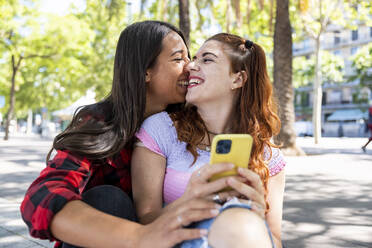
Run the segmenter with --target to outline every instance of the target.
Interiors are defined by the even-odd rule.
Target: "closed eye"
[[[215,60],[208,58],[203,58],[203,62],[205,63],[212,62]]]

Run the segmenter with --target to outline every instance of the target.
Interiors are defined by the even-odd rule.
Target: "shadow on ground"
[[[12,199],[18,202],[20,201],[17,199],[21,199],[23,198],[26,191],[34,179],[36,179],[39,175],[39,171],[34,171],[36,172],[29,172],[26,174],[23,172],[12,173],[0,174],[0,182],[1,180],[0,189],[0,197],[8,199]]]
[[[0,227],[0,247],[3,248],[41,248],[39,247],[52,248],[54,244],[46,240],[41,240],[32,238],[27,231],[25,223],[21,219],[19,209],[19,205],[12,203],[7,203],[3,201],[0,204],[0,208],[1,214],[0,221],[2,224]]]
[[[346,179],[328,178],[321,174],[315,174],[310,177],[306,175],[294,175],[287,177],[283,216],[284,222],[284,242],[287,248],[310,247],[327,247],[327,244],[333,247],[372,247],[372,207],[371,203],[372,195],[372,183],[364,182],[356,183]]]
[[[304,147],[302,148],[306,154],[307,155],[321,155],[330,154],[359,154],[363,153],[362,150],[363,149],[352,149],[326,148],[314,148]],[[368,151],[366,151],[366,154],[371,154],[372,156],[372,152]]]

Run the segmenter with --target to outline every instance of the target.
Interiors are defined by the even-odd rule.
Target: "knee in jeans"
[[[271,247],[270,239],[264,220],[255,213],[247,209],[236,208],[226,210],[219,215],[211,227],[208,238],[210,245],[215,248],[236,247]]]

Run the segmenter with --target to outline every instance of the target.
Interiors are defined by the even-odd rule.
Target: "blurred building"
[[[323,90],[322,103],[322,131],[324,136],[350,136],[352,137],[365,136],[363,119],[367,116],[368,101],[372,98],[371,87],[361,86],[358,79],[351,82],[346,79],[355,74],[350,57],[356,53],[361,47],[366,45],[372,41],[372,28],[365,25],[361,25],[355,30],[344,29],[336,25],[330,25],[327,30],[323,35],[321,42],[321,49],[342,57],[344,61],[345,67],[343,71],[345,82],[335,84],[323,82],[322,86]],[[296,121],[306,121],[311,122],[312,117],[313,91],[312,85],[295,89],[295,97],[294,101],[296,114]],[[308,39],[293,45],[293,57],[302,56],[308,58],[315,53],[315,43],[312,39]]]

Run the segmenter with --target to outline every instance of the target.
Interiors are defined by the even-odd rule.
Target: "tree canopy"
[[[138,12],[133,1],[105,0],[84,0],[82,9],[72,6],[68,12],[58,15],[40,10],[41,0],[0,0],[0,95],[6,96],[6,106],[0,110],[4,114],[8,111],[13,68],[19,63],[15,77],[15,109],[17,117],[25,117],[27,109],[37,110],[45,106],[51,111],[66,107],[81,96],[89,89],[95,90],[98,101],[108,94],[111,86],[113,62],[117,40],[121,32],[129,23],[146,19],[157,19],[167,21],[178,26],[178,1],[160,0],[140,0]],[[257,42],[263,46],[268,56],[269,71],[272,71],[273,31],[275,16],[275,1],[255,0],[189,0],[191,32],[190,34],[191,54],[195,53],[197,49],[208,36],[221,31],[236,33]],[[289,11],[293,28],[293,37],[295,42],[304,38],[304,25],[300,18],[301,12],[311,8],[308,0],[290,1]],[[313,63],[303,58],[295,58],[293,77],[298,85],[310,82],[314,68]],[[322,65],[326,78],[339,81],[342,64],[335,56],[325,54]],[[367,1],[345,0],[345,7],[352,14],[351,18],[367,18],[371,13],[371,4]],[[354,63],[358,76],[365,75],[370,65],[364,61],[372,61],[360,51],[355,57]],[[338,22],[344,20],[336,13],[332,20]],[[357,12],[351,7],[358,2]],[[315,24],[309,24],[308,28],[316,28]],[[352,28],[353,22],[344,23]],[[316,19],[315,12],[312,16]]]

